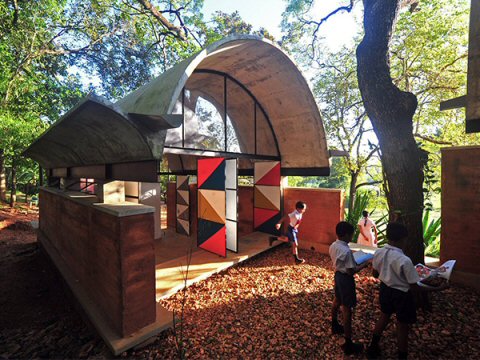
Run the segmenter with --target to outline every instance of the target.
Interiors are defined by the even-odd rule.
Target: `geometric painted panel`
[[[275,225],[281,218],[280,212],[281,208],[281,191],[280,184],[281,180],[280,171],[280,162],[276,161],[263,161],[254,163],[254,230],[278,235],[279,231],[275,229]]]
[[[280,162],[276,161],[267,161],[263,162],[255,162],[254,180],[255,185],[262,185],[279,186],[281,180],[280,171]]]
[[[226,256],[226,218],[225,165],[225,158],[204,158],[197,161],[198,211],[198,226],[197,245],[201,248],[224,257]]]
[[[189,236],[190,234],[190,209],[189,202],[190,204],[189,191],[189,176],[177,176],[176,183],[176,229],[177,233]]]
[[[238,200],[237,187],[238,189],[237,174],[238,170],[237,159],[227,159],[226,162],[225,172],[226,180],[226,249],[238,253]]]
[[[226,216],[225,211],[226,211],[225,204],[226,199],[224,191],[213,190],[199,189],[198,192],[199,214],[199,218],[200,218],[224,224],[226,220]]]

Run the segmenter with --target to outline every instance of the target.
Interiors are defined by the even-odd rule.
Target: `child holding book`
[[[350,223],[343,221],[336,225],[337,240],[329,247],[329,253],[335,268],[334,286],[335,294],[332,306],[332,334],[344,334],[345,342],[343,346],[343,350],[346,355],[357,354],[363,351],[362,344],[352,342],[352,310],[356,305],[356,292],[354,274],[368,266],[369,262],[357,265],[352,252],[348,245],[353,237],[355,229]],[[343,315],[343,326],[339,324],[337,317],[340,307]]]
[[[292,247],[292,251],[295,263],[300,264],[306,261],[298,256],[298,229],[302,220],[302,219],[307,207],[305,202],[298,201],[295,206],[295,210],[292,212],[284,216],[276,225],[276,229],[279,230],[282,223],[288,221],[289,224],[286,233],[287,237],[270,237],[269,242],[271,247],[273,241],[277,241],[290,242]]]
[[[436,291],[445,289],[447,286],[435,288],[426,288],[416,285],[420,278],[411,260],[403,253],[402,248],[408,235],[406,227],[403,224],[394,222],[387,225],[386,234],[388,241],[388,245],[380,249],[376,250],[373,260],[373,275],[381,280],[380,289],[380,304],[381,314],[375,326],[372,339],[367,351],[367,357],[370,359],[381,358],[381,353],[379,343],[383,332],[390,320],[391,315],[395,312],[397,320],[397,331],[398,357],[401,359],[406,359],[408,354],[408,334],[410,324],[416,323],[416,307],[412,291]]]

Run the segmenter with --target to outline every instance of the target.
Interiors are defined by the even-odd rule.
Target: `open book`
[[[359,265],[373,258],[373,254],[366,253],[360,250],[355,252],[354,251],[353,255],[356,263]]]
[[[418,283],[418,285],[426,287],[438,287],[449,281],[453,268],[457,260],[448,260],[443,264],[439,267],[434,269],[428,267],[422,264],[415,265],[418,274],[421,279]]]

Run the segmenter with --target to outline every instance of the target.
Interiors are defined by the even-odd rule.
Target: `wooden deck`
[[[239,253],[234,253],[227,250],[227,257],[225,258],[197,248],[195,238],[191,238],[177,234],[168,229],[163,239],[157,240],[155,252],[157,261],[156,270],[156,297],[157,301],[163,298],[167,297],[192,284],[207,278],[212,275],[228,268],[240,262],[244,261],[279,245],[283,243],[275,242],[270,248],[268,240],[269,235],[264,233],[256,232],[239,238]]]

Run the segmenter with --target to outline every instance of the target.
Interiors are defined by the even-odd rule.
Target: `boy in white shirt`
[[[357,242],[358,244],[370,246],[377,247],[377,241],[378,237],[376,225],[373,220],[369,218],[369,214],[368,211],[363,211],[363,216],[358,222],[357,226],[359,230],[359,234]],[[371,233],[373,229],[374,233]]]
[[[397,325],[398,357],[401,359],[406,359],[408,354],[408,337],[409,325],[416,322],[416,307],[413,295],[411,290],[420,291],[435,291],[442,290],[446,287],[440,287],[433,290],[424,288],[417,285],[420,278],[411,260],[403,253],[402,248],[408,235],[406,227],[400,223],[388,223],[386,233],[388,241],[388,245],[376,251],[373,260],[373,275],[381,280],[380,289],[380,301],[381,315],[375,326],[372,340],[367,350],[367,357],[370,359],[379,358],[381,354],[379,346],[381,335],[388,324],[392,314],[396,313]]]
[[[307,207],[305,202],[299,201],[295,205],[295,210],[282,218],[279,223],[276,224],[276,229],[279,230],[281,225],[284,221],[288,221],[289,224],[286,233],[287,237],[276,237],[272,236],[269,240],[270,246],[272,245],[272,242],[277,240],[285,242],[290,242],[292,246],[292,252],[294,257],[295,263],[300,264],[306,261],[298,256],[298,229],[302,220],[304,212],[305,212]]]
[[[339,334],[344,333],[345,341],[343,348],[345,355],[356,354],[362,352],[363,348],[362,344],[352,343],[352,329],[351,325],[352,319],[352,310],[356,305],[356,294],[354,274],[369,265],[369,261],[359,265],[356,263],[351,250],[347,244],[352,240],[354,232],[354,226],[347,222],[343,221],[336,225],[337,240],[329,247],[329,253],[335,268],[335,296],[332,305],[332,334]],[[343,318],[343,326],[340,325],[337,318],[338,312],[341,307]]]

